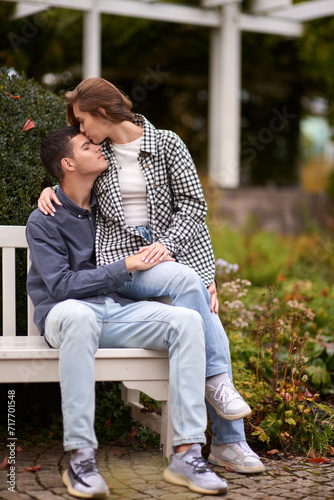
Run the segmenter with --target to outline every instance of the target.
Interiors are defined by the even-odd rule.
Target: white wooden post
[[[221,27],[214,31],[212,35],[212,52],[210,76],[210,116],[209,120],[210,126],[210,139],[212,143],[209,147],[209,177],[215,183],[224,188],[235,188],[239,186],[240,173],[239,168],[240,109],[240,95],[241,51],[239,17],[239,2],[222,6],[222,20]]]
[[[220,99],[221,95],[221,91],[220,72],[219,68],[220,60],[219,54],[220,50],[220,42],[221,30],[214,27],[211,31],[210,59],[209,64],[209,91],[208,114],[208,165],[209,177],[213,182],[217,181],[219,169],[218,161],[219,153],[219,142],[220,138],[219,129],[219,115],[221,111]]]
[[[96,77],[101,77],[101,25],[100,19],[101,13],[94,7],[84,13],[83,45],[83,78]]]

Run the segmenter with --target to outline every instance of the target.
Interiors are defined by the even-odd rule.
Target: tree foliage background
[[[328,17],[305,24],[304,35],[298,39],[244,32],[242,36],[242,125],[240,151],[241,151],[242,184],[262,185],[271,184],[290,186],[298,184],[299,148],[299,121],[309,110],[306,103],[316,95],[328,100],[328,118],[334,123],[333,101],[334,97],[334,17]],[[208,74],[210,43],[210,29],[200,27],[107,15],[102,15],[102,76],[119,86],[133,101],[135,111],[145,114],[157,127],[172,129],[181,136],[190,149],[199,170],[206,173],[208,124],[207,119],[209,93]],[[25,73],[58,93],[74,86],[82,79],[82,36],[83,16],[81,12],[54,8],[27,18],[13,21],[14,4],[0,1],[0,64]],[[285,109],[289,116],[296,116],[273,137],[267,132],[275,112],[283,113]],[[241,4],[244,11],[249,9],[252,0],[246,0]],[[199,5],[199,0],[183,0],[183,3]],[[51,80],[44,76],[50,73],[56,76]]]

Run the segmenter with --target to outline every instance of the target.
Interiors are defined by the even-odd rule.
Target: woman
[[[131,111],[132,103],[114,85],[100,78],[89,78],[78,85],[75,90],[66,94],[68,123],[77,126],[93,143],[102,144],[102,152],[109,164],[109,168],[99,176],[94,187],[98,202],[96,251],[97,265],[104,265],[141,251],[146,262],[159,259],[162,263],[148,271],[133,273],[131,282],[120,287],[119,293],[138,300],[154,296],[171,295],[174,305],[195,309],[201,314],[205,328],[207,366],[206,370],[207,382],[206,393],[215,436],[213,440],[215,447],[237,445],[238,464],[232,463],[228,457],[230,453],[220,456],[219,449],[210,455],[213,462],[228,466],[242,472],[259,472],[265,470],[257,456],[246,446],[242,418],[250,413],[250,409],[233,387],[228,340],[219,319],[217,295],[214,279],[214,259],[210,237],[205,222],[207,209],[197,172],[187,148],[178,136],[171,131],[157,130],[143,115],[134,115]],[[53,211],[51,200],[58,201],[52,189],[49,198],[40,200],[39,207],[45,213]],[[163,262],[168,255],[172,256],[178,263]]]

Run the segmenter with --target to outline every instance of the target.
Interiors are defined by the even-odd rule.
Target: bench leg
[[[163,448],[163,456],[169,459],[170,456],[173,452],[173,437],[174,433],[171,420],[170,403],[170,398],[168,393],[168,399],[162,402],[161,428],[160,441]]]
[[[160,441],[163,448],[163,456],[168,458],[172,451],[173,430],[171,422],[170,411],[169,383],[165,381],[151,382],[153,381],[122,381],[121,397],[125,404],[131,406],[131,417],[138,421],[152,430],[160,434]],[[162,401],[162,412],[161,416],[154,413],[144,413],[141,411],[144,407],[139,402],[140,391],[143,392],[153,399]]]

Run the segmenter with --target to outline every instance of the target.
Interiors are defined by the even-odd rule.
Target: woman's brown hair
[[[131,112],[132,104],[126,95],[105,79],[94,77],[83,80],[73,91],[69,91],[65,94],[67,113],[67,120],[70,125],[81,126],[73,113],[73,105],[77,103],[81,111],[87,112],[96,117],[106,118],[99,110],[102,108],[105,111],[107,119],[114,122],[121,122],[126,120],[133,121],[135,115]]]

